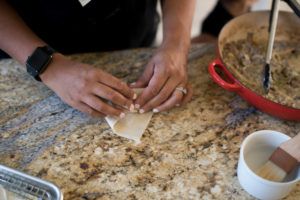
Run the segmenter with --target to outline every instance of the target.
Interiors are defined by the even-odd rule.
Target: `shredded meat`
[[[271,68],[271,76],[270,89],[267,95],[263,87],[264,70],[266,46],[266,43],[258,43],[253,40],[253,34],[248,33],[247,39],[233,42],[228,42],[224,47],[222,54],[223,61],[229,70],[243,85],[259,95],[272,101],[283,105],[300,109],[300,43],[298,43],[287,41],[275,41],[274,45],[272,58],[270,66]]]

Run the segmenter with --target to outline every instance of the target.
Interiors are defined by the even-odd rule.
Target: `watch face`
[[[31,56],[29,60],[29,64],[33,67],[39,70],[42,67],[46,65],[47,65],[51,58],[51,56],[42,50],[37,49]]]
[[[28,73],[33,76],[35,77],[40,73],[41,73],[43,69],[47,66],[50,61],[51,61],[52,55],[50,55],[42,49],[41,48],[37,48],[33,53],[28,59],[26,63]]]

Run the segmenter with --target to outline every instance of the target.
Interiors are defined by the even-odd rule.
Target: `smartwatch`
[[[52,48],[49,46],[45,46],[41,47],[37,47],[31,55],[27,58],[26,63],[26,68],[28,73],[34,78],[38,81],[42,81],[41,80],[39,76],[47,67],[52,59],[53,55],[56,51]]]

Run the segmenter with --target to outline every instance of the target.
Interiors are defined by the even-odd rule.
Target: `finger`
[[[186,87],[187,93],[188,94],[184,95],[184,97],[181,103],[179,104],[182,105],[186,105],[191,99],[194,93],[193,88],[191,86],[187,85]]]
[[[103,102],[97,97],[93,95],[88,95],[90,96],[86,97],[83,99],[84,103],[88,105],[95,110],[106,115],[111,116],[124,117],[125,115],[122,110],[120,110],[109,105]]]
[[[143,106],[141,107],[140,111],[141,113],[146,112],[160,105],[168,99],[170,95],[174,92],[175,89],[178,84],[178,80],[174,79],[176,78],[170,78],[172,79],[168,79],[168,80],[164,86],[161,90],[158,95],[155,96],[151,99]]]
[[[123,82],[117,78],[107,73],[103,73],[103,72],[99,70],[97,74],[97,80],[100,80],[100,82],[118,91],[123,95],[128,98],[133,99],[134,99],[135,95],[134,91],[130,88],[128,87],[126,83]]]
[[[93,94],[95,94],[95,95],[110,101],[115,104],[121,107],[125,108],[129,110],[133,110],[134,109],[133,102],[130,100],[126,98],[121,94],[107,86],[100,83],[96,83],[96,84],[92,89]]]
[[[153,112],[156,113],[164,111],[169,109],[173,107],[179,103],[180,103],[183,97],[184,96],[182,92],[178,90],[175,90],[168,100],[164,102],[164,103],[157,107],[153,109]]]
[[[154,74],[149,83],[149,84],[143,91],[136,100],[135,103],[137,107],[135,108],[143,107],[146,102],[147,102],[154,97],[159,94],[164,85],[168,79],[169,78],[162,73],[156,72],[158,73],[154,73]]]
[[[98,117],[101,118],[107,116],[95,110],[86,104],[81,102],[80,103],[76,105],[76,109],[78,109],[78,110],[87,114],[94,117]]]
[[[133,88],[143,88],[147,86],[153,74],[154,64],[153,62],[149,62],[146,67],[145,70],[142,75],[138,80],[139,81],[130,84],[130,87]]]

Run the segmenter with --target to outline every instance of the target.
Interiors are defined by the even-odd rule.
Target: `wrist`
[[[49,82],[55,77],[57,77],[57,73],[56,73],[58,69],[57,69],[59,65],[58,63],[59,63],[61,59],[64,59],[64,56],[61,54],[57,52],[53,54],[52,59],[48,66],[47,67],[39,76],[41,80],[44,84],[48,85]]]
[[[187,55],[188,52],[190,47],[191,42],[190,41],[190,37],[168,37],[164,39],[159,49],[166,49],[173,50],[177,52],[182,53],[185,55]]]
[[[40,81],[41,81],[40,77],[38,76],[44,71],[45,71],[48,66],[51,62],[53,57],[53,55],[56,51],[52,48],[51,47],[46,45],[47,46],[38,46],[31,54],[27,59],[25,63],[26,63],[26,67],[27,71],[35,80]]]
[[[164,42],[157,50],[156,55],[161,55],[166,58],[170,59],[174,65],[175,66],[181,68],[186,68],[187,59],[189,50],[189,43],[185,44],[180,44],[176,42]]]

